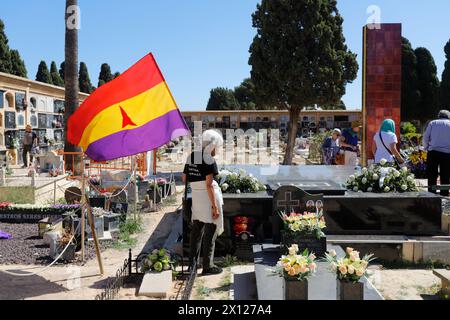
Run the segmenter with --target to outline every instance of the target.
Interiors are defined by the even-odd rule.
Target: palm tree
[[[65,118],[65,152],[81,152],[81,149],[69,143],[67,139],[67,126],[68,120],[72,114],[76,111],[79,106],[79,91],[78,68],[78,26],[73,23],[75,14],[79,12],[74,12],[68,9],[78,7],[78,0],[66,0],[65,21]],[[66,158],[66,170],[70,170],[76,175],[81,175],[83,168],[83,156],[74,156],[68,155]]]

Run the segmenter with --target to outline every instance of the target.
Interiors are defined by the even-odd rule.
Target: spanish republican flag
[[[152,54],[149,54],[120,76],[112,81],[102,86],[92,93],[89,97],[69,119],[68,124],[68,141],[74,145],[81,147],[90,158],[95,161],[106,161],[137,154],[155,149],[176,138],[191,134],[168,87],[162,74]]]

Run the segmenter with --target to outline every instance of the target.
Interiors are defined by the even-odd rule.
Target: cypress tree
[[[65,83],[65,62],[62,62],[60,66],[59,73],[61,78]]]
[[[27,76],[27,70],[24,62],[21,58],[20,53],[16,50],[11,50],[11,74],[21,77],[26,78]]]
[[[79,76],[79,84],[80,92],[90,94],[92,93],[94,89],[90,79],[87,67],[87,65],[83,62],[80,63]]]
[[[104,63],[103,65],[102,63],[101,70],[99,76],[99,80],[98,87],[100,87],[105,84],[109,82],[114,79],[114,77],[111,71],[111,70],[110,66],[106,63]]]
[[[441,97],[441,104],[444,109],[450,110],[450,40],[449,40],[446,45],[444,49],[446,56],[445,68],[442,75],[442,81],[440,89],[441,93],[440,95]]]
[[[420,110],[418,118],[423,124],[425,121],[435,118],[440,108],[439,103],[440,83],[437,74],[437,68],[434,59],[429,50],[421,47],[414,50],[417,58],[417,70],[419,82],[419,89],[421,93],[420,106]]]
[[[38,70],[36,76],[36,81],[37,81],[49,84],[53,84],[52,79],[52,78],[48,69],[47,65],[45,61],[41,61],[39,65]]]
[[[8,43],[8,39],[4,31],[4,27],[5,27],[3,22],[0,18],[0,72],[9,73],[11,72],[11,54],[10,49]]]
[[[419,82],[417,70],[417,59],[416,54],[409,40],[403,37],[402,42],[402,97],[401,116],[403,121],[410,121],[418,119],[420,112],[420,100],[421,96],[419,88]]]
[[[64,82],[59,73],[57,67],[56,63],[53,61],[52,60],[50,71],[50,73],[53,85],[57,86],[64,87]]]

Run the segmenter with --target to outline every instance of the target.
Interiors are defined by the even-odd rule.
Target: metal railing
[[[108,281],[108,282],[102,293],[96,296],[95,300],[117,300],[119,297],[120,290],[126,283],[130,282],[133,277],[145,275],[140,270],[140,265],[144,255],[140,254],[136,259],[132,259],[132,251],[130,248],[128,258],[124,260],[122,267],[117,271],[115,277]]]
[[[183,291],[182,295],[181,300],[189,300],[192,292],[197,275],[197,263],[196,258],[190,267],[190,271],[188,277],[186,281],[186,285]]]

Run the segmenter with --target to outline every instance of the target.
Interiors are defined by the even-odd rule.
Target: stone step
[[[139,296],[143,296],[151,298],[158,298],[163,299],[167,298],[171,289],[172,283],[172,271],[168,270],[170,271],[165,271],[161,273],[147,273],[144,277],[138,293]]]
[[[450,270],[442,269],[435,269],[434,271],[433,269],[433,274],[441,279],[442,287],[442,293],[446,295],[450,295]]]

